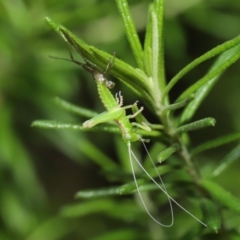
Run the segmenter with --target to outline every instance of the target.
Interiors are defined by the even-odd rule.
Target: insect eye
[[[108,88],[111,89],[114,87],[115,83],[114,83],[111,81],[106,81],[105,83]]]

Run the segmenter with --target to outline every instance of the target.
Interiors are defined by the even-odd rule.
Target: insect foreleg
[[[104,112],[98,115],[91,119],[84,122],[83,125],[84,128],[89,128],[93,127],[98,124],[103,123],[110,121],[112,121],[118,119],[123,113],[124,115],[125,110],[122,108],[115,108],[106,112]]]

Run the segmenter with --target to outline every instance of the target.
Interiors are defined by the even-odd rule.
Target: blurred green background
[[[135,229],[136,233],[124,231],[128,239],[139,239],[137,230],[141,224],[132,220],[125,221],[117,216],[113,222],[108,215],[101,214],[101,207],[93,214],[88,215],[92,210],[80,213],[78,218],[67,218],[66,206],[79,202],[74,199],[75,193],[81,189],[104,187],[110,185],[97,163],[101,153],[103,158],[116,158],[117,154],[114,150],[118,145],[119,153],[124,147],[119,136],[114,136],[104,133],[80,133],[72,131],[51,131],[31,128],[31,122],[37,119],[48,119],[66,121],[81,122],[85,121],[57,107],[52,101],[55,95],[76,104],[99,112],[104,111],[98,98],[94,84],[89,75],[73,64],[63,61],[50,59],[49,55],[60,57],[68,57],[67,47],[60,37],[45,24],[43,18],[48,15],[56,22],[60,23],[88,43],[110,53],[116,52],[118,57],[136,66],[124,33],[124,29],[114,1],[105,0],[49,0],[22,1],[18,0],[0,0],[0,236],[0,240],[25,239],[31,240],[76,239],[106,239],[103,234],[122,227]],[[208,50],[240,34],[240,1],[232,0],[166,0],[165,44],[166,74],[169,79],[188,63]],[[205,131],[192,135],[193,146],[205,140],[238,130],[240,126],[239,61],[223,75],[222,79],[203,104],[196,117],[215,117],[218,125],[211,132]],[[130,0],[131,11],[142,42],[144,38],[149,1]],[[218,179],[222,185],[236,196],[240,198],[238,171],[239,164],[236,163]],[[186,76],[184,81],[178,85],[170,95],[173,101],[186,86],[200,78],[210,68],[210,60]],[[218,159],[233,146],[228,146],[212,151],[202,161],[217,163]],[[136,101],[136,96],[125,87],[117,82],[116,90],[121,88],[127,102]],[[120,233],[111,239],[123,239]],[[121,203],[121,196],[117,200]]]

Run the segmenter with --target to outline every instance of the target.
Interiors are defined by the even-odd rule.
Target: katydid
[[[114,58],[109,61],[107,66],[104,72],[102,73],[91,63],[86,59],[83,56],[77,44],[65,30],[61,28],[58,29],[62,34],[65,41],[77,51],[83,58],[85,62],[83,63],[75,60],[70,52],[71,59],[63,59],[66,60],[71,61],[81,66],[86,70],[92,74],[97,86],[99,96],[103,104],[106,109],[106,111],[83,123],[83,128],[91,128],[98,124],[103,123],[110,121],[114,121],[119,127],[121,131],[123,140],[127,145],[130,163],[134,181],[136,186],[137,191],[143,205],[148,215],[158,224],[165,227],[171,227],[174,222],[174,217],[172,203],[173,202],[183,210],[203,225],[208,226],[200,220],[183,207],[175,200],[169,195],[161,177],[144,143],[145,140],[135,131],[138,129],[143,129],[147,131],[151,131],[150,127],[147,124],[135,122],[130,122],[129,118],[130,119],[134,118],[140,115],[143,110],[143,106],[131,115],[126,115],[126,109],[136,108],[137,102],[131,105],[123,106],[123,97],[120,92],[114,97],[108,88],[112,88],[113,85],[111,81],[107,80],[106,75],[107,71],[112,67],[114,62]],[[167,225],[160,222],[151,214],[146,205],[142,196],[134,171],[133,162],[133,158],[142,170],[155,185],[165,194],[168,199],[169,204],[171,212],[171,223]],[[160,181],[161,185],[155,180],[143,166],[137,158],[133,152],[131,148],[131,143],[136,141],[141,141],[156,172]]]

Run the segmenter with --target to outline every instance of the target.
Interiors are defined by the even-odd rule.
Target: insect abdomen
[[[106,84],[101,83],[97,83],[98,91],[100,97],[103,104],[107,110],[110,110],[116,107],[118,107],[118,104],[116,100],[113,96],[111,92],[109,90],[105,85]]]

